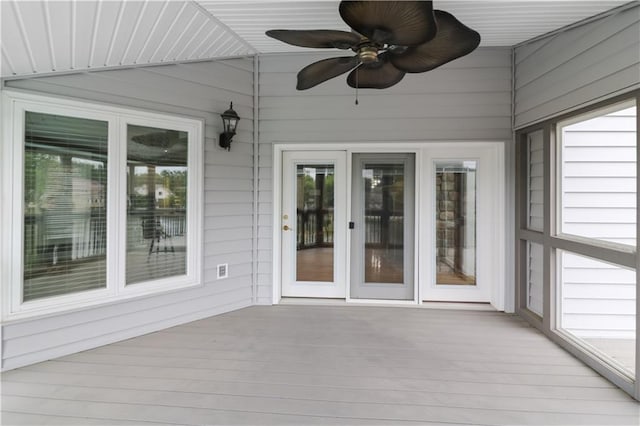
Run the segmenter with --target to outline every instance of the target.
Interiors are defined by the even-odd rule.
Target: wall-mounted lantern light
[[[232,138],[236,133],[237,124],[240,119],[237,113],[233,109],[233,105],[231,101],[230,108],[220,115],[223,121],[224,132],[220,134],[219,143],[220,146],[227,149],[229,152]]]

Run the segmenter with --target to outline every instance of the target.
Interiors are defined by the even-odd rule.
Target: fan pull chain
[[[360,69],[356,68],[356,80],[355,97],[355,105],[359,105],[358,96],[358,80],[359,70]]]
[[[359,62],[357,66],[355,68],[355,78],[356,82],[355,93],[355,105],[359,105],[358,97],[359,81],[359,67],[364,64],[361,62]]]

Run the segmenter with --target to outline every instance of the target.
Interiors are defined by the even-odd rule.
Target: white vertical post
[[[640,269],[640,254],[638,251],[638,242],[640,242],[640,173],[638,168],[640,165],[640,120],[638,116],[638,109],[640,109],[640,93],[636,97],[636,252],[636,279],[635,330],[635,393],[634,395],[635,399],[640,400],[640,340],[639,336],[640,326],[640,298],[638,297],[640,293],[640,275],[638,272]]]

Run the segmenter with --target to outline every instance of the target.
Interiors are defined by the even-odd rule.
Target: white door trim
[[[287,150],[306,151],[347,151],[347,175],[350,180],[351,174],[351,154],[355,152],[416,152],[416,217],[419,218],[426,214],[421,197],[424,168],[422,152],[429,149],[476,147],[490,148],[497,161],[498,166],[493,172],[499,194],[496,198],[496,222],[505,224],[505,172],[504,141],[477,141],[417,142],[389,141],[383,143],[327,143],[323,142],[313,143],[273,143],[272,180],[273,186],[272,209],[273,213],[272,222],[272,287],[273,305],[281,302],[281,278],[282,274],[280,262],[282,244],[280,227],[282,191],[282,152]],[[498,310],[504,310],[506,289],[505,270],[505,238],[506,226],[495,226],[496,258],[497,256],[495,279],[492,283],[491,298],[490,304]],[[415,288],[416,297],[414,301],[382,301],[358,299],[351,299],[348,285],[346,303],[377,303],[407,305],[423,304],[422,299],[425,271],[418,271],[419,260],[423,254],[420,250],[419,243],[420,238],[416,239],[415,263],[417,284]],[[424,226],[417,219],[416,232],[422,236]],[[351,198],[351,189],[347,186],[347,200]],[[350,203],[347,203],[347,215],[351,217]],[[347,265],[347,278],[350,274],[349,265]],[[350,250],[348,238],[346,251]]]
[[[425,186],[421,201],[423,224],[420,238],[421,244],[422,261],[429,264],[422,272],[421,280],[422,298],[427,301],[444,301],[489,302],[497,309],[504,310],[504,246],[505,242],[504,209],[504,170],[500,155],[500,145],[486,147],[476,143],[453,147],[425,149],[423,153],[423,167],[421,171],[421,180]],[[477,286],[444,285],[435,285],[435,202],[435,178],[434,161],[467,160],[479,161],[477,193],[478,199],[476,218],[476,244]]]

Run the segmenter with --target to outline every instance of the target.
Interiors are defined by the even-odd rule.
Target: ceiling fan
[[[356,55],[324,59],[308,65],[299,72],[297,78],[297,90],[305,90],[351,70],[347,78],[348,85],[355,88],[369,88],[382,89],[390,87],[400,82],[406,73],[419,73],[429,71],[473,51],[480,44],[480,35],[460,22],[452,14],[439,10],[433,10],[432,1],[341,1],[339,8],[340,17],[352,28],[352,32],[333,30],[288,30],[278,29],[266,31],[266,35],[283,42],[297,46],[313,48],[334,48],[354,51]]]

